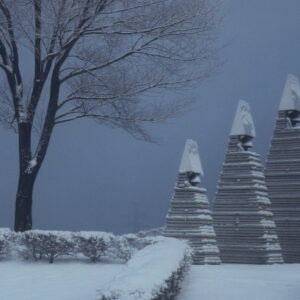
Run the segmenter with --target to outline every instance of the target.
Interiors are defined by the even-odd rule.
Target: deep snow
[[[266,265],[249,265],[227,264],[215,266],[210,265],[202,266],[192,266],[191,270],[186,276],[182,286],[182,290],[178,300],[269,300],[300,300],[300,264]]]

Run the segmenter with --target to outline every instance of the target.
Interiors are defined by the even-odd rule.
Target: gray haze
[[[199,100],[196,108],[183,116],[152,128],[154,135],[160,139],[160,145],[149,144],[135,140],[124,132],[102,127],[90,121],[74,123],[57,127],[35,188],[33,218],[34,228],[72,230],[103,230],[121,233],[163,225],[176,177],[185,139],[192,138],[198,142],[205,173],[204,184],[208,188],[209,200],[213,200],[215,189],[227,144],[227,139],[233,119],[238,99],[244,99],[250,103],[256,127],[257,137],[254,141],[255,150],[262,154],[262,159],[266,156],[285,79],[288,73],[293,73],[300,78],[300,0],[226,0],[225,5],[226,15],[222,31],[222,41],[229,44],[221,54],[228,61],[219,73],[197,89],[183,93],[179,96]],[[17,155],[16,146],[17,136],[11,132],[0,129],[0,227],[11,227],[13,223],[14,204],[17,181]]]

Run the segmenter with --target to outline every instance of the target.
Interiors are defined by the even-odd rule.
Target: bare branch
[[[47,148],[54,125],[84,118],[91,118],[105,125],[124,128],[133,135],[135,129],[141,133],[143,127],[142,123],[161,121],[174,115],[185,107],[189,101],[182,100],[180,105],[172,101],[161,106],[159,97],[154,101],[148,99],[151,93],[165,89],[177,89],[191,86],[193,82],[202,80],[210,74],[216,65],[215,29],[217,25],[217,7],[207,0],[186,0],[183,5],[182,0],[57,0],[50,1],[34,0],[19,0],[15,2],[4,0],[0,2],[0,12],[6,21],[0,24],[0,67],[6,74],[11,91],[17,116],[20,112],[26,116],[26,121],[36,128],[36,121],[41,128],[35,153],[41,153],[41,162]],[[27,99],[23,93],[23,83],[18,61],[19,57],[18,52],[25,45],[32,50],[34,65],[31,75],[26,71],[26,83],[30,83],[26,90],[31,93]]]

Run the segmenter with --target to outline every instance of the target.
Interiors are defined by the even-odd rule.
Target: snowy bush
[[[75,249],[75,245],[72,234],[73,233],[61,231],[53,231],[35,230],[27,231],[21,234],[20,238],[20,242],[22,246],[20,253],[26,259],[32,259],[36,261],[40,259],[45,258],[50,262],[48,263],[53,263],[56,258],[60,256],[73,254]]]
[[[180,288],[180,283],[184,275],[191,263],[191,250],[185,241],[168,238],[160,238],[156,243],[148,246],[134,254],[132,258],[128,263],[126,268],[111,282],[100,293],[99,300],[173,300],[178,293]]]
[[[133,254],[151,244],[156,243],[155,239],[151,238],[142,238],[138,236],[135,234],[127,234],[125,235],[116,237],[114,241],[112,243],[110,249],[110,254],[112,257],[116,257],[121,259],[127,261],[133,256]]]
[[[110,233],[91,231],[74,232],[60,231],[34,230],[16,233],[8,229],[0,229],[0,256],[4,257],[11,253],[17,253],[26,260],[30,260],[37,261],[42,259],[46,259],[52,264],[57,257],[75,255],[79,260],[82,255],[88,258],[93,262],[99,262],[103,256],[110,259],[120,259],[127,262],[135,253],[149,245],[156,243],[162,237],[142,237],[136,234],[128,234],[121,236],[116,236]]]
[[[11,240],[12,232],[8,229],[0,229],[0,258],[3,258],[9,255],[11,251]]]
[[[114,235],[110,234],[111,233],[99,232],[94,232],[90,231],[92,232],[79,232],[75,234],[74,235],[74,240],[76,244],[76,248],[77,252],[89,258],[93,263],[100,261],[100,258],[104,255],[106,251],[109,247],[114,239]]]

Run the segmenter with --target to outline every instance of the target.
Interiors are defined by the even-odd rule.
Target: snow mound
[[[235,135],[242,136],[249,136],[254,138],[256,136],[254,123],[253,120],[251,113],[249,104],[246,101],[240,100],[236,111],[235,117],[230,134],[232,136],[237,136]]]

